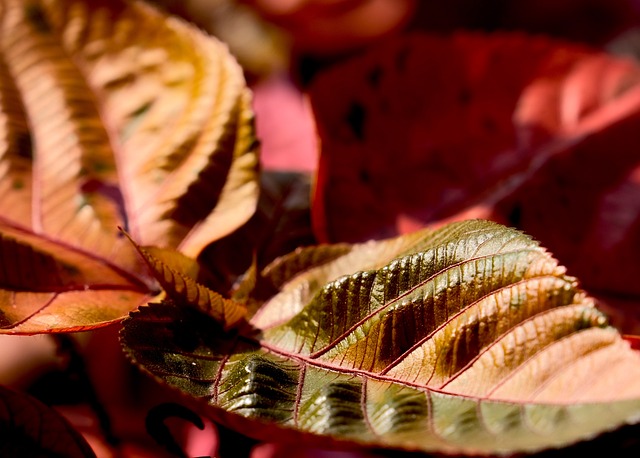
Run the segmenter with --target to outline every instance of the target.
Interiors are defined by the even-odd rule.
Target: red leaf
[[[82,436],[70,426],[68,422],[58,413],[31,396],[0,386],[0,455],[8,457],[29,456],[62,456],[70,458],[87,458],[96,456]]]
[[[475,35],[459,34],[447,38],[419,35],[400,38],[321,75],[311,89],[311,100],[317,119],[322,147],[314,207],[314,224],[319,237],[327,241],[355,241],[384,237],[449,220],[476,217],[490,218],[518,227],[536,237],[594,291],[640,296],[640,268],[633,255],[640,252],[640,164],[638,131],[640,120],[640,67],[630,60],[616,58],[583,46],[518,34]]]
[[[261,143],[260,156],[261,163],[266,170],[309,172],[315,172],[317,164],[317,154],[318,148],[314,120],[308,100],[292,83],[283,77],[277,77],[261,82],[253,87],[254,95],[253,107],[256,114],[256,131]]]

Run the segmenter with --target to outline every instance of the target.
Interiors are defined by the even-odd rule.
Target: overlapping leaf
[[[133,247],[118,229],[124,227],[138,243],[178,249],[189,256],[196,256],[207,244],[226,235],[246,221],[254,211],[258,193],[256,148],[249,94],[240,68],[223,45],[187,23],[164,15],[141,2],[50,0],[3,0],[0,6],[0,232],[0,323],[4,332],[27,333],[84,329],[116,320],[158,292],[146,274]]]
[[[286,433],[307,435],[308,440],[343,440],[368,445],[434,452],[481,454],[506,454],[562,447],[640,419],[640,353],[631,349],[577,284],[547,251],[521,232],[485,220],[469,220],[392,239],[349,246],[305,248],[278,261],[267,271],[280,290],[249,319],[253,327],[224,332],[223,324],[193,307],[177,307],[170,301],[143,307],[124,322],[123,345],[135,362],[163,382],[181,390],[222,419],[238,425],[241,419],[256,426],[244,429],[261,438],[276,426]]]
[[[158,280],[168,299],[181,306],[191,306],[209,315],[227,330],[237,326],[244,321],[246,310],[242,305],[226,298],[197,282],[197,262],[177,252],[151,247],[138,247],[139,252]]]

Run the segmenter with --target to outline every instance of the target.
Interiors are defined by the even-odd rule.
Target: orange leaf
[[[1,238],[0,311],[4,333],[30,333],[87,329],[118,320],[159,292],[134,250],[117,228],[122,225],[141,244],[178,249],[185,254],[196,257],[205,246],[235,230],[254,214],[257,198],[257,158],[250,96],[241,69],[223,44],[183,21],[164,14],[141,2],[116,1],[100,2],[57,0],[42,3],[5,0],[0,25],[0,110],[0,234]]]
[[[190,306],[205,312],[222,325],[225,331],[236,327],[245,322],[246,308],[241,304],[225,298],[197,281],[198,266],[196,262],[178,252],[167,249],[162,249],[155,247],[141,247],[136,245],[137,249],[163,288],[168,297],[177,304],[183,306]]]

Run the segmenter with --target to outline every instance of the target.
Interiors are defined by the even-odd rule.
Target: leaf
[[[258,198],[257,155],[250,96],[241,70],[224,45],[185,22],[166,15],[141,2],[35,1],[3,0],[0,27],[0,130],[4,139],[0,148],[0,244],[2,253],[0,275],[0,320],[2,332],[21,334],[89,329],[116,321],[157,294],[157,286],[151,281],[132,246],[117,229],[123,226],[139,244],[175,249],[195,258],[207,244],[232,232],[252,216]]]
[[[383,37],[388,36],[405,26],[417,9],[416,1],[412,0],[402,0],[365,2],[342,0],[330,2],[314,0],[304,0],[291,3],[275,0],[248,0],[248,4],[254,7],[262,15],[285,30],[292,40],[296,50],[307,56],[328,56],[347,53]]]
[[[260,197],[256,211],[250,220],[232,234],[208,245],[198,258],[205,268],[211,271],[216,277],[208,286],[223,294],[237,296],[240,282],[245,281],[249,269],[261,270],[277,257],[285,254],[299,246],[309,246],[316,242],[310,222],[310,193],[312,177],[305,173],[267,171],[262,172],[260,178]]]
[[[319,76],[312,87],[310,95],[322,142],[318,188],[313,210],[319,237],[327,241],[359,241],[397,234],[396,220],[400,214],[425,222],[448,216],[477,201],[478,195],[503,182],[509,175],[528,168],[532,158],[551,154],[541,148],[571,120],[578,120],[582,108],[578,98],[571,113],[562,114],[550,101],[558,98],[556,87],[562,87],[566,76],[581,62],[600,54],[586,47],[516,34],[479,35],[466,33],[443,38],[416,34],[390,41]],[[351,199],[343,199],[348,191]]]
[[[0,386],[0,451],[1,456],[56,456],[72,458],[84,458],[96,456],[82,436],[72,428],[62,416],[36,399],[26,394],[4,387]]]
[[[197,264],[191,259],[178,252],[154,247],[141,247],[136,245],[137,249],[161,285],[168,299],[179,305],[193,306],[207,314],[211,315],[214,320],[223,325],[225,332],[244,322],[246,310],[243,305],[223,297],[219,294],[196,281],[197,275]]]
[[[561,149],[542,166],[537,174],[511,193],[500,199],[492,208],[492,219],[504,222],[510,217],[516,225],[541,240],[567,267],[572,273],[580,277],[586,288],[598,295],[611,295],[613,299],[634,299],[637,303],[640,296],[640,286],[637,281],[640,270],[634,254],[640,252],[640,157],[635,153],[640,145],[636,132],[640,125],[640,110],[629,116],[585,137],[583,141]]]
[[[322,145],[318,181],[312,209],[315,229],[320,241],[353,242],[393,236],[425,226],[477,216],[517,227],[543,243],[590,292],[640,298],[639,267],[632,254],[640,250],[638,172],[640,165],[637,136],[640,120],[640,67],[633,60],[614,57],[599,50],[542,37],[510,33],[488,35],[461,33],[446,37],[413,35],[394,40],[333,68],[317,78],[310,92]]]
[[[311,263],[308,251],[292,255],[287,264],[301,255],[300,268],[251,320],[255,330],[223,333],[218,322],[190,307],[175,307],[170,301],[142,307],[124,321],[121,336],[124,349],[136,364],[162,382],[191,396],[194,402],[217,418],[258,438],[303,439],[309,444],[344,443],[438,453],[495,455],[534,452],[569,445],[640,420],[640,356],[607,321],[594,303],[546,250],[524,233],[486,220],[468,220],[387,240],[352,245],[350,251]]]

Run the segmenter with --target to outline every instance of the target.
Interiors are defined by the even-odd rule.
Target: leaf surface
[[[274,262],[291,266],[297,255],[301,258],[297,275],[289,272],[278,293],[264,303],[250,321],[254,328],[224,333],[223,324],[191,307],[178,307],[168,301],[140,308],[125,321],[121,336],[125,350],[136,363],[159,380],[191,396],[195,402],[230,424],[255,423],[249,430],[259,439],[273,434],[274,426],[286,435],[302,434],[310,441],[346,441],[363,445],[445,453],[496,454],[531,452],[568,445],[640,420],[640,357],[611,325],[589,297],[546,250],[524,233],[486,220],[468,220],[387,240],[352,245],[347,252],[314,258],[307,249]]]
[[[167,16],[141,2],[4,0],[0,6],[0,195],[0,243],[1,247],[0,314],[3,332],[22,333],[79,330],[111,323],[157,294],[157,285],[150,279],[133,247],[117,228],[124,227],[139,244],[175,249],[195,258],[207,244],[230,233],[252,216],[257,200],[257,156],[250,97],[241,70],[224,45],[177,18]]]
[[[137,249],[161,285],[167,297],[179,305],[193,306],[207,314],[211,315],[213,319],[222,324],[226,331],[236,326],[243,321],[247,310],[240,304],[225,298],[216,292],[197,282],[197,264],[191,259],[177,252],[166,249],[160,249],[156,247],[138,247]]]

